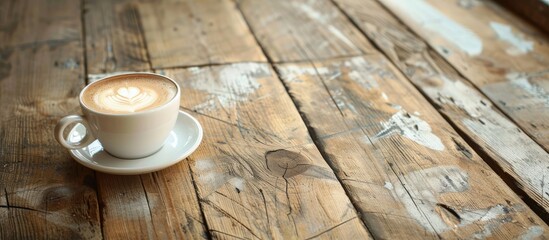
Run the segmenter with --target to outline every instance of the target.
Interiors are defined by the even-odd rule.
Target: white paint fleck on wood
[[[192,74],[196,75],[200,73],[201,71],[202,70],[198,67],[190,67],[186,69],[192,73]]]
[[[245,187],[245,180],[243,178],[239,177],[234,177],[228,180],[228,182],[234,187],[240,191],[243,191]]]
[[[491,102],[477,92],[478,91],[460,81],[454,81],[443,75],[438,75],[437,78],[441,80],[441,85],[434,87],[427,86],[423,89],[428,93],[429,96],[438,96],[438,100],[443,104],[451,104],[456,106],[465,111],[470,116],[474,118],[480,117],[485,110],[491,108]]]
[[[401,110],[402,108],[403,107],[397,104],[392,103],[388,103],[390,102],[386,103],[387,105],[396,110]]]
[[[225,174],[212,171],[213,172],[209,172],[202,174],[198,177],[198,181],[199,181],[205,185],[204,190],[205,188],[205,195],[208,195],[218,189],[226,183],[230,178],[226,175]]]
[[[538,103],[544,104],[544,105],[549,107],[549,93],[546,92],[544,88],[531,83],[529,79],[531,77],[527,74],[515,73],[510,73],[506,75],[506,76],[509,81],[515,86],[522,89],[526,92],[532,96],[528,99],[531,101],[531,104]],[[536,73],[532,75],[537,75]]]
[[[482,222],[489,222],[483,226],[481,231],[476,232],[471,236],[476,239],[484,239],[492,236],[494,230],[495,230],[505,223],[512,221],[512,219],[507,215],[514,212],[523,211],[524,206],[518,204],[512,207],[508,207],[498,204],[498,205],[491,207],[487,209],[480,209],[476,210],[464,209],[456,211],[461,218],[461,222],[458,227],[463,227],[468,225],[477,223]]]
[[[482,225],[483,221],[485,223],[482,230],[473,234],[472,237],[477,238],[483,238],[491,236],[493,230],[497,229],[502,224],[509,221],[508,214],[525,209],[522,205],[518,205],[510,207],[499,204],[488,208],[472,209],[468,208],[447,206],[453,210],[460,218],[459,222],[455,222],[445,221],[444,218],[436,208],[440,208],[438,198],[445,193],[463,192],[469,190],[468,173],[456,166],[438,166],[408,173],[404,177],[406,189],[400,184],[395,186],[395,191],[396,197],[401,200],[409,214],[423,227],[430,232],[440,234],[458,227],[465,227],[472,224]]]
[[[392,183],[386,181],[384,185],[384,189],[385,188],[389,190],[393,190],[394,188]]]
[[[198,160],[195,166],[201,171],[205,171],[199,175],[198,180],[203,183],[209,188],[214,189],[207,192],[212,192],[214,191],[226,183],[231,177],[222,172],[218,172],[212,160],[207,159],[205,160]]]
[[[293,83],[299,83],[303,81],[299,78],[304,76],[305,75],[326,75],[331,72],[328,68],[322,67],[301,67],[294,65],[288,65],[281,68],[276,68],[278,69],[280,73],[282,78],[283,78],[287,81]]]
[[[434,233],[441,233],[450,229],[454,226],[449,226],[443,219],[435,209],[439,195],[444,193],[461,192],[466,191],[469,187],[468,178],[468,174],[457,166],[438,166],[408,173],[404,178],[407,184],[405,189],[401,184],[395,185],[395,193],[397,198],[401,200],[407,211],[419,224],[427,230]]]
[[[534,143],[526,134],[516,131],[516,127],[510,122],[499,116],[494,116],[496,113],[489,115],[487,111],[482,121],[472,119],[464,119],[463,123],[471,132],[475,132],[482,140],[488,148],[505,158],[509,166],[522,180],[526,181],[542,199],[549,199],[549,197],[544,194],[545,176],[549,174],[549,155],[538,145]]]
[[[198,177],[197,180],[201,182],[201,186],[203,186],[204,197],[214,192],[221,187],[226,184],[231,184],[235,188],[240,191],[245,190],[246,180],[238,176],[234,176],[227,172],[220,172],[213,160],[209,159],[198,159],[195,163],[194,167],[201,173]]]
[[[203,159],[195,162],[195,166],[198,170],[205,171],[203,170],[213,169],[215,166],[212,160],[208,159]]]
[[[192,81],[191,84],[192,88],[210,93],[212,95],[216,98],[218,103],[225,108],[234,106],[238,102],[247,101],[249,95],[253,94],[261,86],[257,79],[259,78],[271,76],[271,72],[268,66],[269,65],[257,63],[238,63],[225,66],[220,70],[217,78],[211,75],[200,79],[200,81]],[[193,75],[203,74],[201,71],[193,70],[188,71]],[[204,104],[216,103],[216,101],[212,101],[212,99],[208,99]],[[217,106],[209,106],[213,108]]]
[[[383,91],[381,95],[382,97],[385,101],[389,101],[389,99],[386,93],[384,92]]]
[[[203,173],[199,175],[198,180],[208,186],[214,189],[218,188],[227,182],[228,178],[224,172],[218,172],[216,167],[214,163],[211,159],[200,159],[195,162],[195,167]]]
[[[505,51],[510,55],[516,55],[525,54],[532,51],[534,48],[534,42],[526,40],[522,34],[514,33],[513,32],[511,27],[507,25],[495,22],[490,22],[490,26],[495,32],[498,38],[506,42],[512,46]]]
[[[193,110],[197,111],[202,113],[210,111],[213,111],[217,109],[216,104],[216,97],[214,96],[209,96],[208,99],[199,104],[195,105],[193,108]]]
[[[523,205],[516,205],[512,207],[506,207],[502,205],[497,205],[487,210],[473,211],[468,211],[459,215],[465,218],[462,222],[466,221],[467,224],[460,224],[460,226],[463,226],[481,221],[490,222],[483,226],[482,230],[474,233],[472,236],[475,239],[485,239],[492,236],[494,230],[495,230],[505,223],[511,222],[514,220],[507,215],[510,213],[517,212],[525,210]]]
[[[487,209],[471,210],[464,212],[459,215],[461,218],[461,225],[465,225],[473,223],[477,221],[488,221],[496,218],[501,215],[506,214],[506,212],[510,210],[508,208],[503,206],[503,205],[498,204],[498,205],[491,207]]]
[[[496,222],[494,223],[490,223],[485,225],[481,231],[476,232],[472,235],[474,239],[485,239],[491,236],[493,232],[492,231],[496,229],[496,228],[501,224]]]
[[[531,226],[520,236],[519,237],[520,240],[531,240],[536,239],[541,236],[543,235],[544,231],[543,227],[539,226]]]
[[[442,38],[451,43],[464,52],[471,56],[479,55],[483,49],[483,44],[481,38],[477,36],[474,32],[451,19],[423,0],[408,0],[404,1],[398,0],[381,0],[384,4],[389,5],[391,9],[401,16],[405,16],[412,21],[416,21],[418,25],[423,27],[432,33]]]
[[[513,171],[517,178],[526,181],[521,185],[526,186],[537,194],[535,195],[544,196],[540,199],[549,198],[542,187],[546,185],[544,181],[544,174],[549,175],[549,154],[541,147],[523,132],[518,132],[516,126],[504,116],[492,108],[491,101],[488,100],[476,90],[460,81],[454,81],[444,76],[433,76],[432,82],[440,82],[435,87],[427,86],[423,88],[429,96],[438,96],[438,100],[443,104],[449,104],[457,107],[465,111],[471,117],[461,120],[465,127],[477,137],[480,138],[479,143],[504,161],[503,164]],[[513,73],[506,75],[510,83],[521,89],[527,94],[533,96],[531,103],[549,104],[549,96],[541,87],[534,85],[529,81],[527,75]]]
[[[252,93],[260,87],[260,85],[255,78],[271,76],[269,67],[265,64],[251,63],[237,63],[225,67],[220,71],[219,76],[220,80],[223,81],[225,86],[220,86],[222,87],[234,87],[238,91],[244,94],[248,94]],[[212,84],[216,90],[220,90],[218,85]]]
[[[386,71],[382,69],[377,69],[373,68],[371,64],[370,64],[362,57],[355,57],[351,59],[346,61],[342,64],[349,67],[353,66],[351,71],[347,74],[351,79],[360,84],[363,88],[368,89],[378,89],[379,85],[375,78],[375,76],[386,74],[389,73],[379,72],[375,71]]]
[[[352,102],[344,93],[343,89],[337,89],[333,91],[330,91],[332,97],[337,106],[341,111],[348,110],[352,111],[354,113],[358,113],[355,107],[352,103]]]
[[[394,134],[399,134],[419,144],[434,150],[443,151],[445,148],[439,137],[432,133],[432,130],[429,124],[415,115],[411,115],[404,110],[401,110],[396,113],[387,121],[380,124],[385,128],[373,137],[374,140],[387,137]]]

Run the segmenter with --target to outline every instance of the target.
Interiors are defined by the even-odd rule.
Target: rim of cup
[[[159,111],[167,107],[174,101],[175,101],[177,96],[180,95],[181,90],[177,82],[169,77],[160,74],[147,72],[130,72],[126,73],[121,73],[107,76],[100,79],[89,84],[82,89],[79,95],[79,101],[82,106],[87,110],[96,114],[108,116],[120,116],[120,117],[132,115],[132,116],[137,115],[149,114],[154,112]],[[116,77],[127,76],[131,75],[146,75],[158,77],[166,79],[172,82],[175,86],[177,90],[175,95],[168,101],[162,105],[154,108],[143,111],[130,113],[108,113],[97,111],[91,108],[85,104],[82,98],[88,87],[101,81],[105,81]]]

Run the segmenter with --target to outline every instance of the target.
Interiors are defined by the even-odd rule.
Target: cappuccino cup
[[[116,157],[129,159],[146,157],[155,153],[161,149],[168,136],[175,125],[178,116],[180,100],[180,88],[175,81],[165,76],[151,73],[126,73],[103,78],[86,86],[79,94],[79,103],[84,115],[70,115],[60,119],[55,128],[54,133],[57,141],[63,146],[69,149],[76,149],[85,147],[97,139],[101,144],[106,152]],[[77,142],[68,141],[64,133],[66,128],[77,123],[82,124],[86,129],[86,135]]]

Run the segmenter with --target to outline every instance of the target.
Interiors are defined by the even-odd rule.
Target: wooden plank
[[[381,55],[368,56],[299,64],[282,64],[277,67],[292,96],[318,139],[321,148],[338,175],[374,238],[387,239],[449,239],[498,238],[507,239],[543,235],[547,236],[549,228],[482,160],[408,81],[396,68]]]
[[[53,42],[58,41],[77,40],[81,40],[80,1],[64,0],[46,0],[42,1],[0,1],[0,47],[30,44],[40,42],[49,41]]]
[[[209,0],[199,1],[185,0],[183,1],[167,1],[144,3],[139,4],[139,11],[153,68],[162,68],[169,67],[250,61],[264,62],[266,60],[255,40],[251,34],[241,15],[235,7],[235,2],[228,0]]]
[[[43,1],[39,2],[23,1],[1,1],[0,6],[0,193],[0,239],[35,239],[39,238],[94,239],[101,238],[99,209],[93,172],[75,163],[65,149],[55,142],[52,133],[53,127],[59,118],[68,114],[79,112],[77,94],[83,86],[83,52],[80,39],[80,5],[78,1]]]
[[[353,56],[372,52],[372,47],[365,38],[330,1],[307,1],[303,0],[295,1],[286,0],[280,1],[256,0],[243,0],[239,2],[239,7],[244,15],[258,40],[272,61],[276,62],[299,61],[314,59],[323,59],[346,56]]]
[[[549,75],[547,67],[549,63],[549,46],[547,37],[534,28],[525,24],[522,20],[489,2],[484,3],[480,2],[470,7],[460,7],[453,1],[414,0],[405,2],[390,0],[381,0],[381,2],[440,54],[461,74],[478,88],[526,132],[547,151],[549,147],[549,126],[546,119],[549,119]]]
[[[369,234],[358,217],[354,208],[342,187],[310,138],[306,128],[284,88],[268,64],[256,63],[239,63],[227,65],[161,71],[179,81],[186,97],[182,98],[182,106],[195,112],[205,131],[202,146],[189,159],[200,201],[212,238],[281,239],[291,238],[302,239],[314,237],[341,239],[369,239]]]
[[[52,130],[58,119],[70,113],[79,113],[77,94],[84,84],[82,60],[83,53],[80,41],[57,42],[47,41],[13,48],[5,48],[0,51],[0,206],[0,239],[36,239],[40,238],[87,239],[101,238],[99,207],[96,192],[94,173],[74,162],[67,151],[54,140]]]
[[[408,30],[376,1],[336,0],[339,5],[368,36],[423,93],[454,126],[471,139],[470,143],[478,151],[486,155],[485,160],[497,163],[497,168],[501,168],[506,175],[512,176],[507,183],[526,192],[535,203],[543,208],[541,216],[549,216],[549,196],[545,187],[545,177],[549,172],[549,154],[508,119],[481,93],[457,73],[442,57],[429,47],[419,38]],[[463,151],[467,155],[473,154]]]
[[[205,224],[199,204],[192,178],[188,158],[180,163],[164,170],[141,176],[143,187],[146,192],[147,200],[149,206],[151,210],[151,218],[156,232],[160,239],[208,239],[207,228]]]
[[[136,5],[130,0],[116,0],[108,1],[86,0],[84,3],[84,14],[87,67],[88,74],[95,74],[126,70],[140,71],[145,70],[150,68],[138,11]]]
[[[98,186],[102,204],[101,212],[103,225],[103,233],[105,238],[122,239],[207,239],[206,231],[192,182],[187,161],[183,159],[183,162],[171,167],[154,173],[137,176],[119,176],[104,174],[97,174]]]
[[[103,231],[105,238],[115,238],[148,239],[152,238],[167,239],[203,239],[207,238],[206,228],[195,192],[189,167],[187,161],[183,159],[181,163],[158,172],[136,176],[117,176],[105,174],[98,174],[97,178],[99,194],[103,205],[101,212],[103,223]],[[109,75],[130,71],[152,71],[146,54],[147,50],[143,38],[139,17],[135,3],[127,0],[114,2],[100,1],[92,1],[87,3],[86,24],[88,30],[86,35],[87,43],[87,49],[88,83],[93,82]]]
[[[497,2],[501,3],[510,10],[529,20],[544,31],[549,33],[549,2],[542,0],[525,0],[521,1],[503,0],[497,0]]]
[[[120,176],[98,173],[97,178],[99,194],[102,205],[101,211],[102,221],[102,230],[105,238],[122,239],[122,238],[145,239],[159,238],[160,236],[156,235],[150,213],[154,211],[148,203],[146,194],[141,181],[140,176]]]

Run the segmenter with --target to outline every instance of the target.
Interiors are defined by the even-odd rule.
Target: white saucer
[[[126,175],[142,174],[160,170],[175,164],[184,159],[197,149],[203,137],[203,131],[199,122],[193,117],[187,113],[180,111],[175,127],[171,132],[163,147],[156,153],[148,157],[136,159],[121,159],[113,156],[104,151],[100,142],[96,140],[86,147],[79,149],[70,150],[72,157],[81,164],[97,171],[113,174]],[[83,125],[78,124],[69,132],[69,141],[74,138],[76,142],[83,137],[86,131]]]

